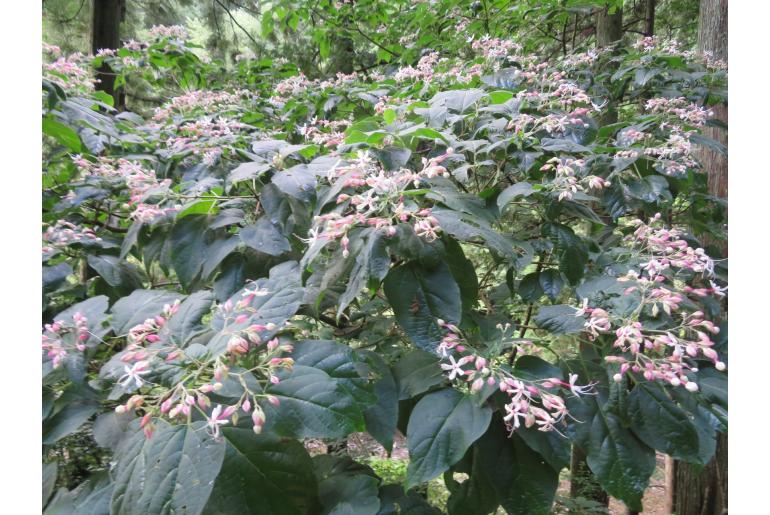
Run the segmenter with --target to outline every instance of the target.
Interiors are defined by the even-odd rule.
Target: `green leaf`
[[[399,324],[414,343],[423,350],[434,351],[445,333],[437,324],[436,319],[442,319],[450,323],[458,323],[461,317],[462,308],[459,288],[446,264],[442,263],[432,269],[426,269],[414,263],[391,269],[384,283],[384,291]]]
[[[583,449],[587,456],[587,464],[607,493],[622,500],[631,510],[642,511],[641,499],[649,483],[649,479],[655,469],[655,452],[636,437],[629,429],[624,426],[616,415],[605,409],[607,398],[606,390],[600,388],[596,396],[569,397],[566,404],[573,418],[581,422],[570,423],[570,427],[574,434],[573,442]]]
[[[435,354],[416,349],[403,356],[393,367],[393,374],[396,384],[399,400],[410,399],[428,390],[432,387],[442,383],[445,379],[442,370],[439,365],[440,361]]]
[[[351,252],[356,257],[349,275],[348,285],[338,301],[338,317],[342,313],[366,286],[370,278],[378,284],[387,275],[390,265],[390,256],[386,248],[387,239],[381,232],[376,230],[367,229],[356,237],[351,238]]]
[[[562,378],[562,370],[555,365],[536,356],[530,355],[523,355],[516,360],[513,372],[516,377],[531,381],[536,381],[551,378]]]
[[[559,268],[571,284],[576,284],[583,277],[588,259],[588,254],[582,246],[570,246],[563,251],[560,258],[560,264]]]
[[[271,180],[281,191],[293,197],[306,202],[311,200],[315,195],[316,180],[314,175],[305,164],[293,166],[286,170],[278,171],[274,174]]]
[[[205,260],[202,267],[201,274],[202,278],[210,278],[224,260],[238,248],[241,242],[240,236],[224,236],[215,239],[207,245]]]
[[[518,290],[517,290],[523,301],[530,303],[534,303],[544,295],[543,287],[541,285],[539,277],[539,272],[533,272],[523,277],[519,284]]]
[[[569,466],[571,454],[571,447],[569,439],[554,431],[543,432],[533,427],[528,428],[523,426],[516,430],[516,435],[531,449],[542,456],[542,457],[556,472]]]
[[[363,414],[357,402],[344,386],[320,369],[299,365],[289,374],[282,374],[281,383],[268,387],[267,392],[277,397],[281,404],[277,408],[268,403],[264,407],[267,419],[264,431],[294,438],[342,438],[353,432],[364,430]]]
[[[354,350],[347,346],[330,340],[302,340],[295,344],[291,355],[297,365],[301,365],[322,370],[339,384],[358,402],[363,405],[371,405],[377,400],[373,390],[373,386],[367,378],[362,376],[359,370],[365,366]]]
[[[406,165],[411,155],[411,151],[407,148],[392,146],[388,146],[381,149],[374,150],[376,154],[383,166],[384,170],[398,170]]]
[[[639,383],[630,393],[628,399],[628,414],[632,424],[631,429],[645,444],[676,459],[695,463],[699,463],[699,437],[695,426],[687,413],[674,402],[663,387],[656,383]]]
[[[116,335],[126,335],[131,328],[161,313],[164,305],[173,303],[176,299],[185,299],[183,294],[162,290],[136,290],[128,296],[120,299],[112,306],[110,323]]]
[[[194,293],[187,297],[180,305],[176,313],[172,315],[163,329],[163,334],[168,334],[172,340],[176,341],[179,345],[183,346],[187,344],[190,338],[204,329],[204,325],[202,322],[203,317],[211,311],[214,301],[214,295],[209,291],[202,290]]]
[[[56,479],[57,477],[58,467],[56,462],[51,462],[43,464],[42,471],[42,506],[45,507],[55,488]]]
[[[319,455],[314,458],[315,471],[318,482],[318,491],[322,508],[321,515],[376,515],[380,508],[380,501],[378,495],[378,478],[366,467],[359,465],[348,457],[340,457],[328,455]]]
[[[307,513],[316,502],[317,484],[313,471],[313,463],[303,445],[299,442],[265,434],[256,435],[249,429],[223,427],[222,432],[225,443],[224,461],[214,484],[210,498],[203,513],[207,515],[222,515],[254,513],[269,515],[299,515]]]
[[[98,411],[100,405],[94,400],[85,398],[83,399],[76,399],[67,403],[57,412],[52,416],[45,420],[43,424],[42,442],[49,445],[54,443],[62,438],[71,434],[80,428],[92,415]],[[62,399],[58,399],[57,404],[61,403]]]
[[[300,283],[299,267],[295,261],[288,261],[272,267],[267,278],[262,278],[251,283],[245,288],[232,295],[229,299],[232,305],[242,301],[246,292],[260,290],[265,295],[255,295],[244,309],[245,313],[249,315],[248,319],[240,324],[242,328],[255,324],[266,325],[271,322],[276,325],[276,330],[260,332],[260,336],[264,340],[271,338],[298,310],[302,302],[304,291]],[[225,354],[227,342],[231,336],[228,331],[224,331],[224,318],[221,312],[216,312],[212,318],[211,327],[218,332],[209,342],[207,346],[211,353],[215,355]]]
[[[451,238],[446,238],[443,240],[445,248],[444,258],[452,273],[460,289],[462,300],[463,312],[467,313],[473,310],[476,306],[478,299],[478,280],[475,266],[471,260],[466,257],[461,245],[455,240]]]
[[[43,133],[56,139],[61,144],[67,147],[72,151],[78,153],[82,151],[82,145],[78,134],[71,128],[49,117],[47,117],[42,119],[42,129]]]
[[[454,489],[449,501],[450,514],[484,514],[492,512],[497,505],[501,504],[507,513],[517,515],[545,515],[551,513],[551,508],[559,482],[559,474],[542,457],[523,442],[518,433],[509,436],[501,419],[497,416],[492,422],[484,435],[473,445],[470,455],[471,463],[470,478]]]
[[[152,438],[147,440],[142,431],[137,431],[129,438],[122,442],[116,451],[117,465],[114,475],[115,485],[111,502],[111,512],[129,515],[144,515],[174,513],[183,513],[194,515],[202,513],[211,493],[214,482],[221,469],[225,454],[225,445],[215,440],[207,434],[204,422],[196,422],[189,425],[176,425],[160,424]]]
[[[590,152],[589,148],[579,144],[567,138],[558,139],[548,138],[542,138],[541,143],[541,147],[544,151],[548,151],[556,153],[561,152],[579,153]]]
[[[497,198],[497,205],[501,214],[511,201],[520,196],[526,197],[531,195],[534,191],[533,186],[527,182],[519,182],[503,190]]]
[[[388,453],[392,451],[395,432],[397,428],[398,416],[398,392],[395,379],[390,369],[382,358],[374,352],[370,351],[366,353],[367,362],[372,366],[372,372],[376,379],[373,386],[376,402],[364,411],[364,418],[367,432],[385,448]]]
[[[559,271],[552,269],[548,269],[540,272],[538,278],[539,284],[545,294],[554,302],[564,286],[564,281]]]
[[[439,220],[439,224],[443,231],[448,233],[460,240],[476,242],[480,239],[491,249],[514,264],[519,256],[514,249],[514,243],[498,232],[489,227],[486,223],[477,217],[472,217],[451,210],[435,208],[431,212]]]
[[[253,225],[247,226],[241,229],[239,233],[240,240],[249,247],[259,252],[273,256],[279,256],[284,253],[290,251],[291,247],[288,240],[271,222],[268,217],[263,216]]]
[[[134,265],[118,258],[114,256],[104,255],[87,255],[87,263],[111,286],[121,291],[129,292],[142,287],[142,277],[138,268]]]
[[[383,113],[383,118],[386,124],[391,124],[396,120],[397,116],[394,110],[392,109],[386,109]]]
[[[468,396],[464,395],[453,389],[446,389],[426,395],[418,402],[411,414],[407,430],[407,439],[410,461],[407,471],[407,488],[426,482],[438,476],[460,460],[473,442],[483,435],[489,425],[492,411],[488,406],[479,406]]]
[[[207,250],[206,233],[209,221],[206,215],[191,215],[176,221],[169,236],[169,240],[171,251],[171,262],[182,285],[186,288],[190,288],[195,281],[200,277],[204,263],[206,262]]]
[[[583,330],[585,321],[583,317],[579,317],[575,316],[576,310],[574,307],[567,305],[557,305],[553,306],[545,306],[541,307],[538,313],[534,318],[534,322],[539,326],[555,334],[572,334],[581,332]]]
[[[467,90],[455,90],[440,92],[435,95],[429,102],[433,104],[445,102],[448,109],[461,113],[464,113],[476,104],[486,93],[480,89],[469,89]]]

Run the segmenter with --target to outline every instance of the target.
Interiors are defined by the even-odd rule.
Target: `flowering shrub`
[[[245,54],[231,76],[192,53],[182,27],[154,27],[149,42],[130,41],[121,49],[90,58],[57,56],[45,66],[43,130],[46,137],[43,250],[43,452],[93,418],[94,442],[113,454],[110,470],[95,472],[85,485],[52,500],[111,513],[242,513],[308,513],[352,505],[355,513],[379,513],[394,506],[433,509],[397,485],[384,485],[369,467],[346,458],[309,455],[302,443],[309,438],[335,439],[366,430],[390,453],[397,430],[405,434],[410,458],[405,489],[454,472],[469,473],[469,480],[450,489],[449,513],[486,513],[501,506],[511,513],[547,513],[572,444],[580,447],[605,490],[636,510],[654,469],[656,450],[693,463],[706,464],[714,453],[716,432],[726,430],[726,262],[698,241],[721,233],[705,197],[705,182],[693,150],[699,145],[719,146],[698,132],[710,122],[709,91],[721,87],[725,72],[719,64],[647,38],[619,57],[600,50],[544,63],[510,40],[479,38],[467,43],[470,60],[431,53],[388,73],[310,80],[283,63],[257,63]],[[175,83],[182,89],[150,113],[116,112],[84,73],[107,61],[123,83],[141,77],[164,89]],[[638,72],[630,93],[636,101],[621,109],[618,123],[601,123],[608,91]],[[603,72],[606,58],[623,61],[612,77]],[[248,87],[231,77],[249,76]]]

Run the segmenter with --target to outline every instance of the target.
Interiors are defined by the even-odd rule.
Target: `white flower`
[[[719,296],[720,297],[724,297],[726,292],[728,288],[727,286],[723,287],[721,287],[714,282],[715,281],[710,281],[710,285],[715,295]]]
[[[579,386],[575,384],[578,378],[578,374],[569,374],[569,381],[570,389],[573,394],[577,396],[584,394],[590,393],[589,390],[594,385],[590,384],[585,386]]]
[[[466,372],[461,368],[464,363],[465,365],[464,358],[461,358],[459,362],[455,361],[453,356],[449,355],[450,364],[445,363],[441,364],[441,368],[447,371],[450,371],[449,376],[449,380],[454,380],[458,376],[464,376]]]
[[[127,366],[124,367],[126,374],[119,378],[119,384],[124,387],[128,387],[133,380],[138,388],[144,384],[144,380],[140,377],[150,372],[148,361],[139,361],[130,368]]]
[[[212,411],[211,416],[207,418],[207,426],[211,434],[214,438],[218,438],[220,434],[219,426],[224,425],[228,423],[228,418],[218,419],[222,411],[222,406],[218,404]]]
[[[575,316],[578,317],[584,316],[586,314],[588,306],[588,298],[583,298],[582,301],[581,307],[576,311]]]

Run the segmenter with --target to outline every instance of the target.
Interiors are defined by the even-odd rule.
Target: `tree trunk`
[[[609,7],[605,7],[598,11],[596,24],[597,46],[602,47],[609,46],[622,39],[623,34],[622,15],[622,8],[618,7],[613,13],[609,14]]]
[[[714,58],[727,62],[728,58],[728,0],[701,0],[700,5],[698,40],[698,52],[710,52]],[[700,156],[705,171],[708,175],[709,190],[712,195],[727,199],[728,193],[728,180],[727,158],[721,154],[704,147]],[[727,132],[719,127],[706,127],[703,132],[705,136],[715,139],[726,146],[727,142]],[[727,123],[728,110],[726,105],[718,105],[713,108],[716,118]]]
[[[570,497],[574,499],[580,497],[595,501],[605,506],[609,506],[609,495],[603,490],[598,481],[588,467],[586,460],[586,454],[577,445],[573,445],[570,469],[571,470],[570,483]]]
[[[621,40],[623,35],[622,8],[617,7],[611,15],[608,6],[598,10],[596,24],[596,43],[599,48],[610,46],[616,44]],[[600,117],[600,124],[605,125],[612,124],[618,122],[618,114],[615,105],[618,99],[609,97],[608,103]],[[617,67],[617,64],[608,66],[607,72],[611,75]]]
[[[728,445],[727,434],[718,434],[715,457],[702,470],[682,462],[674,462],[673,475],[674,489],[669,494],[672,498],[673,509],[677,515],[719,515],[728,513],[728,471],[727,467]],[[710,52],[715,59],[727,60],[727,36],[728,4],[727,0],[700,0],[698,47],[699,52]],[[699,148],[698,157],[708,178],[709,192],[715,196],[727,199],[728,164],[726,157],[707,148]],[[727,134],[722,128],[706,127],[703,133],[727,146]],[[713,107],[716,118],[727,122],[728,109],[726,104]],[[727,247],[724,241],[714,243],[721,248],[723,256],[727,257]]]
[[[120,34],[119,30],[124,6],[123,0],[93,0],[91,50],[95,54],[101,49],[118,49],[120,45]],[[101,82],[97,82],[96,89],[110,94],[115,100],[116,109],[121,103],[115,93],[115,75],[106,63],[97,70],[97,78]]]
[[[673,511],[678,515],[723,515],[728,513],[727,506],[727,433],[720,433],[717,438],[717,448],[715,456],[703,469],[697,470],[693,466],[680,462],[675,462],[673,502]]]
[[[645,6],[646,10],[645,15],[645,28],[644,32],[646,37],[652,37],[654,34],[655,10],[656,4],[656,0],[646,0],[646,4]]]

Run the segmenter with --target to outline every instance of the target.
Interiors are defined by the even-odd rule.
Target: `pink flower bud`
[[[241,314],[235,318],[235,322],[236,324],[240,324],[247,321],[249,317],[247,314]]]
[[[484,380],[481,378],[477,378],[477,379],[473,381],[471,388],[472,393],[473,392],[477,392],[481,390],[483,388],[484,384]]]
[[[161,409],[160,407],[162,413],[166,413],[170,410],[172,405],[172,401],[171,398],[167,398],[161,405]]]
[[[280,401],[278,397],[271,395],[267,395],[267,398],[268,402],[274,406],[278,407],[280,405]]]
[[[149,334],[151,335],[147,335],[146,340],[150,343],[154,343],[160,340],[160,338],[158,335],[154,334]]]
[[[247,398],[243,403],[241,407],[242,409],[245,413],[249,413],[251,409],[251,404],[249,400]]]
[[[151,413],[146,413],[142,418],[140,422],[140,427],[143,428],[150,422],[152,418]]]

